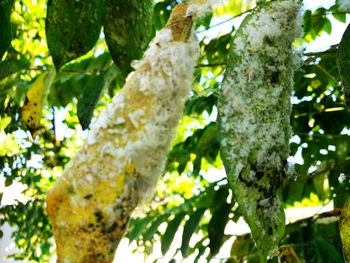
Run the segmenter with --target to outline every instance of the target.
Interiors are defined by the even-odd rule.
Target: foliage
[[[95,35],[94,42],[82,31],[73,32],[76,28],[67,26],[65,35],[70,35],[73,42],[83,40],[84,52],[64,59],[53,52],[62,52],[66,44],[52,40],[50,34],[45,34],[45,23],[47,6],[45,0],[17,0],[10,9],[11,1],[0,1],[0,174],[5,187],[10,187],[15,182],[25,185],[24,200],[0,206],[0,224],[8,223],[15,228],[12,235],[20,252],[10,256],[17,259],[35,262],[46,262],[53,252],[52,235],[45,211],[45,195],[83,140],[86,133],[82,131],[92,122],[123,84],[125,75],[119,65],[114,63],[102,36],[98,34],[102,23],[112,23],[113,18],[91,25]],[[213,259],[226,241],[235,239],[224,230],[228,224],[238,221],[241,215],[225,179],[220,176],[222,169],[217,136],[216,113],[217,96],[221,83],[231,40],[237,30],[215,36],[211,34],[215,19],[223,15],[238,16],[253,7],[250,1],[232,1],[224,8],[220,8],[197,22],[196,29],[200,38],[201,56],[196,69],[195,81],[191,97],[187,102],[184,116],[169,154],[163,177],[158,186],[157,193],[150,205],[145,207],[140,216],[135,216],[129,224],[127,238],[138,245],[137,249],[147,254],[152,252],[152,242],[160,239],[162,252],[169,256],[176,254],[175,258],[192,257],[194,262]],[[283,197],[286,208],[302,204],[325,204],[333,202],[335,208],[341,208],[349,195],[350,151],[350,115],[344,106],[345,94],[342,88],[336,62],[337,46],[333,46],[323,52],[302,53],[302,60],[296,72],[291,121],[293,137],[290,143],[291,157],[297,162],[294,167],[297,180],[290,180],[283,190]],[[287,225],[285,236],[280,245],[281,256],[298,258],[302,262],[343,262],[338,223],[339,213],[332,213]],[[334,30],[331,17],[346,23],[346,12],[338,7],[340,3],[329,7],[303,11],[304,34],[296,44],[305,46]],[[43,105],[41,118],[34,137],[29,132],[22,114],[26,96],[37,80],[55,67],[61,68],[51,83],[46,82],[48,93]],[[257,262],[256,251],[249,236],[245,235],[236,238],[231,248],[231,257],[222,262]],[[164,26],[173,6],[180,1],[167,0],[153,2],[152,31],[158,30]],[[181,243],[177,248],[173,241],[176,233],[182,234]],[[62,34],[61,25],[48,30],[54,30],[53,35]],[[130,29],[129,35],[140,34],[139,30]],[[136,58],[131,53],[127,55],[127,62]],[[54,42],[55,47],[50,46],[50,41]],[[68,25],[76,23],[71,19]],[[7,19],[11,10],[11,20]]]

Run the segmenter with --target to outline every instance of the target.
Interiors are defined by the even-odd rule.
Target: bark
[[[185,100],[189,93],[198,51],[198,46],[191,31],[193,16],[187,12],[188,5],[180,5],[175,8],[167,25],[151,43],[142,60],[136,63],[134,72],[128,76],[125,86],[94,124],[85,143],[66,167],[64,172],[47,195],[47,208],[57,248],[58,262],[66,263],[73,262],[101,262],[105,263],[113,261],[115,251],[126,229],[128,221],[135,207],[150,195],[161,173],[175,128],[182,115]]]
[[[261,4],[257,9],[244,20],[233,40],[227,67],[219,100],[219,132],[221,147],[221,154],[231,187],[244,217],[251,229],[254,240],[261,255],[261,262],[265,261],[268,256],[275,255],[278,250],[278,244],[283,235],[285,220],[281,192],[282,186],[287,177],[287,159],[289,155],[289,140],[291,133],[290,123],[291,105],[291,98],[294,70],[293,66],[292,44],[299,31],[297,20],[298,14],[301,4],[299,0],[281,0]]]
[[[342,242],[342,247],[344,260],[346,263],[350,262],[350,198],[348,198],[344,205],[340,218],[340,225],[339,223],[340,230],[340,234]]]

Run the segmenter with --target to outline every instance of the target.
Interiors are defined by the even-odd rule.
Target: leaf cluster
[[[0,125],[0,177],[6,188],[20,183],[26,187],[22,194],[25,198],[0,207],[0,225],[7,223],[14,227],[13,237],[20,252],[13,254],[13,258],[35,262],[46,262],[53,252],[52,235],[46,215],[44,202],[46,193],[82,142],[91,121],[101,112],[123,85],[126,73],[130,70],[130,61],[140,57],[145,46],[139,48],[131,45],[112,52],[108,41],[112,41],[115,28],[113,17],[107,16],[97,8],[88,8],[84,6],[96,2],[104,11],[108,1],[74,1],[78,6],[74,9],[64,1],[28,1],[0,1]],[[237,32],[231,25],[227,33],[212,36],[212,29],[218,16],[229,14],[235,16],[248,11],[252,6],[244,6],[244,1],[232,1],[236,4],[217,10],[197,22],[196,29],[199,34],[201,55],[197,65],[192,94],[185,107],[184,117],[180,125],[169,155],[162,180],[150,208],[130,221],[127,238],[146,254],[151,254],[153,241],[160,240],[162,253],[165,258],[191,258],[194,262],[216,260],[224,243],[231,244],[230,258],[218,259],[223,262],[257,262],[256,252],[249,235],[235,236],[224,230],[240,219],[240,212],[223,176],[216,127],[217,100],[232,36]],[[286,185],[283,194],[286,207],[313,205],[322,205],[332,202],[335,208],[341,208],[349,195],[350,179],[350,141],[349,137],[350,117],[345,105],[345,94],[336,61],[338,44],[320,52],[302,54],[301,66],[295,74],[291,123],[293,130],[293,137],[290,143],[290,160],[294,162],[295,178]],[[287,258],[297,257],[300,262],[342,262],[338,223],[339,213],[299,221],[287,226],[286,234],[281,244],[281,255]],[[21,112],[28,91],[32,87],[36,77],[46,73],[53,66],[52,59],[59,70],[48,91],[36,137],[32,137],[22,119]],[[337,4],[331,7],[303,11],[304,35],[298,42],[307,45],[321,36],[332,32],[331,16],[344,23],[347,14]],[[177,1],[165,0],[152,3],[151,19],[147,26],[152,34],[163,27]],[[144,27],[141,21],[133,28],[118,28],[134,43],[139,40]],[[79,15],[88,19],[93,15],[84,12],[96,12],[101,16],[87,28],[80,28]],[[122,69],[115,53],[128,51],[126,68]],[[114,29],[104,36],[99,33],[103,25]],[[45,19],[51,20],[51,29],[45,27]],[[56,13],[58,8],[71,9],[67,12]],[[235,19],[231,18],[221,25],[230,24]],[[75,13],[80,7],[84,10],[81,14]],[[58,23],[57,16],[65,16]],[[71,50],[75,51],[67,55],[61,55]]]

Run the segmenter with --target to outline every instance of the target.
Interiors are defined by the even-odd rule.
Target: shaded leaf
[[[188,255],[189,243],[191,238],[193,234],[196,230],[206,209],[199,209],[195,211],[186,222],[184,228],[182,237],[181,252],[184,257],[186,257]]]
[[[343,35],[340,43],[338,48],[337,57],[337,62],[338,68],[342,81],[344,87],[345,99],[345,100],[348,105],[350,98],[350,48],[349,50],[350,42],[350,25],[348,25]]]
[[[84,83],[85,83],[83,92],[78,101],[77,110],[77,114],[81,125],[83,129],[88,129],[93,115],[94,110],[97,104],[102,91],[105,87],[109,87],[113,81],[118,77],[119,73],[113,64],[103,75],[93,76],[85,76]]]
[[[5,53],[9,47],[11,43],[12,36],[11,23],[10,19],[12,7],[14,2],[13,0],[1,0],[0,3],[0,61]]]
[[[159,225],[165,221],[170,215],[168,214],[162,214],[150,223],[148,227],[146,232],[143,235],[144,240],[151,240],[156,232],[157,232]]]
[[[244,234],[246,235],[237,236],[231,248],[231,255],[235,257],[242,258],[246,257],[253,254],[257,255],[257,250],[249,234]]]
[[[168,20],[171,12],[171,9],[176,5],[176,1],[172,0],[167,0],[159,2],[154,6],[154,10],[153,23],[156,30],[159,30],[163,28]]]
[[[86,76],[86,85],[82,94],[78,101],[77,108],[77,113],[79,121],[83,129],[89,128],[90,123],[93,116],[93,113],[96,106],[101,93],[104,86],[104,79],[102,75],[96,76]]]
[[[48,46],[50,52],[57,70],[59,70],[64,64],[85,54],[93,47],[99,38],[103,17],[103,0],[90,0],[80,1],[58,0],[49,0],[47,5],[46,28],[46,34]]]
[[[142,218],[138,218],[130,220],[129,225],[129,229],[127,235],[130,241],[137,240],[142,233],[144,230],[145,232],[145,228],[150,222],[153,218],[149,216],[148,217]]]
[[[161,250],[163,255],[165,255],[169,249],[171,244],[172,243],[179,226],[181,223],[183,219],[186,214],[184,213],[179,213],[169,222],[165,232],[162,236],[161,239]]]
[[[1,80],[11,75],[24,69],[28,67],[28,63],[25,62],[21,60],[6,60],[2,62],[0,62],[0,80]]]
[[[104,27],[105,39],[111,55],[115,63],[120,69],[125,76],[131,71],[131,60],[140,59],[149,42],[153,36],[152,23],[153,1],[149,0],[142,1],[110,0],[106,0],[106,5]]]
[[[81,97],[85,86],[88,85],[86,80],[89,76],[94,75],[98,73],[102,74],[104,78],[109,79],[108,75],[114,70],[114,72],[117,70],[110,57],[109,53],[104,53],[99,56],[95,57],[96,56],[89,57],[89,58],[65,65],[57,76],[50,91],[49,96],[49,101],[53,106],[62,105],[64,106],[70,102],[74,97],[79,98]],[[90,73],[90,75],[85,73]]]
[[[208,224],[208,231],[210,254],[214,255],[218,253],[221,247],[224,237],[224,231],[227,223],[229,219],[229,215],[231,211],[232,205],[226,202],[228,194],[228,188],[221,188],[216,192],[215,201],[215,205],[211,210],[212,216]]]
[[[324,263],[343,263],[342,257],[341,256],[335,248],[328,242],[322,239],[315,239],[308,243],[305,248],[305,257],[307,260],[307,262]],[[349,259],[345,259],[346,262],[349,262]]]

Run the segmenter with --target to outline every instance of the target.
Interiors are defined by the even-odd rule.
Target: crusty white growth
[[[291,130],[289,121],[292,107],[290,99],[292,90],[294,62],[292,51],[292,43],[299,33],[298,18],[301,2],[297,0],[279,0],[268,4],[264,3],[258,10],[246,18],[234,39],[219,102],[219,124],[223,159],[234,193],[259,249],[263,256],[273,253],[276,249],[284,230],[284,220],[283,205],[281,199],[281,186],[286,178],[287,160],[289,153],[288,143],[291,135]]]
[[[185,101],[189,94],[192,84],[194,70],[199,51],[198,44],[193,34],[183,39],[173,39],[173,33],[171,29],[163,29],[152,42],[141,61],[134,63],[135,71],[128,76],[126,83],[121,92],[113,98],[112,102],[94,123],[85,143],[67,166],[64,172],[50,192],[47,199],[48,209],[56,240],[59,262],[69,263],[85,262],[111,262],[117,245],[125,230],[129,217],[136,206],[150,195],[162,171],[175,129],[182,115]]]
[[[113,101],[101,115],[93,126],[87,138],[87,143],[76,156],[80,164],[86,163],[85,168],[80,168],[86,173],[90,174],[97,183],[105,180],[111,183],[110,187],[113,187],[113,178],[122,174],[126,166],[133,165],[135,170],[135,178],[129,177],[129,183],[137,183],[139,188],[137,199],[142,200],[150,193],[161,173],[163,166],[175,128],[182,114],[184,102],[189,94],[193,77],[193,72],[198,52],[198,46],[193,37],[189,43],[177,42],[172,42],[171,29],[162,29],[156,39],[151,43],[142,60],[134,64],[135,72],[128,77],[126,85],[121,93],[115,97]],[[129,89],[133,90],[133,93],[139,92],[152,102],[146,101],[130,112],[129,107],[130,103],[125,95]],[[75,178],[75,170],[67,169],[64,178],[69,178],[78,188],[85,183],[85,178]],[[99,154],[104,160],[109,159],[108,166],[94,155],[85,151],[93,151]]]
[[[129,75],[123,88],[94,124],[85,143],[67,166],[63,174],[47,195],[47,209],[56,242],[58,263],[108,263],[113,261],[115,249],[126,230],[127,223],[135,207],[150,196],[162,171],[169,147],[176,127],[182,115],[184,104],[190,92],[194,70],[199,51],[198,44],[191,30],[194,18],[201,16],[215,1],[193,0],[188,4],[182,4],[175,7],[165,29],[161,30],[140,61],[134,63],[135,71]]]

